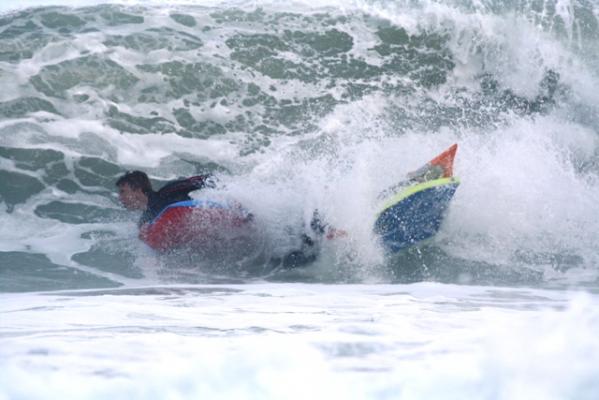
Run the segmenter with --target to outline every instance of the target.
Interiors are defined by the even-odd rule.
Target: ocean
[[[31,1],[4,1],[0,7],[0,370],[0,399],[100,398],[329,399],[597,399],[599,391],[599,240],[599,3],[588,0],[539,0],[251,1]],[[127,170],[146,170],[156,187],[179,177],[211,173],[218,187],[195,192],[194,196],[236,200],[252,213],[259,228],[252,252],[241,259],[210,259],[186,254],[159,255],[137,239],[137,215],[120,206],[114,181]],[[437,236],[396,255],[386,255],[372,231],[380,193],[454,143],[459,145],[453,173],[462,180]],[[301,268],[283,269],[272,263],[300,246],[314,211],[348,235],[320,243],[318,260]]]

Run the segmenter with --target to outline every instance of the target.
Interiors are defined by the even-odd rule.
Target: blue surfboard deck
[[[411,185],[388,199],[377,217],[374,226],[374,231],[379,236],[384,247],[387,251],[394,253],[418,243],[433,236],[438,232],[442,222],[444,214],[459,184],[459,179],[451,177],[452,178],[441,178]]]

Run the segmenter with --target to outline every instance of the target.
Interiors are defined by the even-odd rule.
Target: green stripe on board
[[[378,214],[379,215],[389,208],[408,197],[418,192],[433,188],[442,186],[450,184],[458,184],[460,183],[459,179],[454,177],[448,178],[442,178],[428,181],[420,183],[416,185],[410,186],[389,199],[385,203],[381,210]]]

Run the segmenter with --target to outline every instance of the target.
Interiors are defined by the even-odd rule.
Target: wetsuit
[[[214,187],[214,183],[209,179],[211,175],[200,175],[178,180],[168,183],[159,190],[147,193],[148,199],[147,209],[142,214],[138,223],[140,227],[144,224],[150,222],[160,214],[168,205],[182,201],[191,200],[189,192],[201,189],[205,187]]]

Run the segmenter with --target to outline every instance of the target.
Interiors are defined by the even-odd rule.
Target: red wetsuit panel
[[[182,206],[180,207],[172,207],[166,210],[151,224],[143,225],[140,230],[140,239],[156,250],[163,251],[184,247],[201,246],[214,241],[226,240],[231,231],[246,224],[248,218],[230,209],[218,208],[201,208]]]

